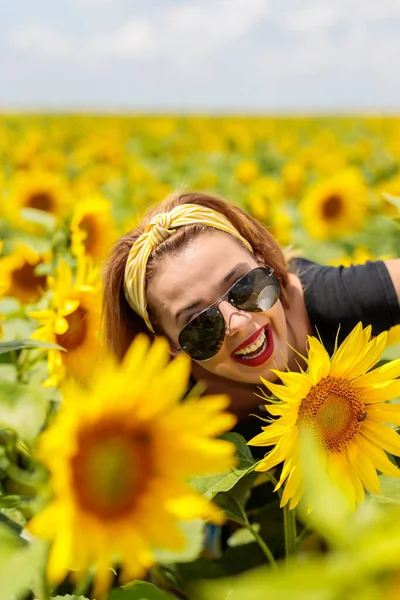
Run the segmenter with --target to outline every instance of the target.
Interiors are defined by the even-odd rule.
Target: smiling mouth
[[[273,353],[274,347],[273,335],[269,325],[261,328],[255,340],[250,338],[251,342],[245,346],[239,346],[239,349],[231,354],[232,357],[235,361],[250,367],[259,366],[268,360]]]

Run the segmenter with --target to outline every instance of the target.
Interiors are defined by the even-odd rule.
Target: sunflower
[[[236,165],[234,174],[237,181],[243,185],[247,185],[255,181],[259,176],[260,171],[258,164],[254,161],[250,159],[245,159]]]
[[[224,471],[234,464],[234,447],[231,443],[213,438],[233,427],[236,419],[224,410],[230,402],[228,396],[213,396],[179,402],[186,389],[190,372],[190,361],[183,354],[169,363],[169,347],[166,340],[158,338],[151,347],[147,336],[137,336],[120,366],[110,357],[105,358],[93,375],[89,389],[82,390],[75,382],[67,382],[63,388],[63,404],[54,422],[39,440],[38,456],[49,469],[54,496],[53,501],[27,525],[31,533],[53,541],[49,563],[49,578],[56,583],[61,581],[71,568],[82,574],[93,565],[96,570],[96,596],[108,589],[112,576],[111,567],[115,564],[121,567],[123,580],[128,581],[142,576],[146,570],[155,563],[152,548],[179,550],[185,546],[185,540],[176,522],[198,518],[210,519],[220,524],[224,517],[217,508],[189,487],[188,477]]]
[[[370,371],[385,350],[387,333],[383,333],[371,340],[371,327],[363,328],[360,322],[343,342],[331,358],[321,343],[315,337],[309,337],[308,372],[303,373],[273,371],[283,381],[281,385],[262,380],[264,384],[280,401],[266,406],[270,414],[279,418],[248,443],[254,446],[276,446],[257,464],[256,471],[266,471],[284,461],[281,475],[276,490],[286,483],[282,496],[282,507],[290,500],[290,508],[295,508],[302,495],[302,475],[299,457],[300,429],[305,426],[311,427],[320,442],[330,475],[344,491],[352,507],[364,500],[364,488],[379,495],[380,488],[376,470],[394,477],[400,477],[400,470],[390,461],[385,451],[400,457],[400,438],[394,430],[382,422],[400,425],[400,405],[382,403],[400,395],[400,380],[394,379],[400,375],[400,358]]]
[[[70,204],[70,200],[66,180],[60,175],[43,171],[35,170],[15,176],[9,194],[8,212],[11,219],[19,226],[24,226],[24,219],[20,212],[22,209],[37,209],[51,214],[57,218],[63,217]]]
[[[96,196],[85,200],[77,204],[72,217],[71,226],[71,250],[76,257],[87,254],[97,260],[106,258],[116,237],[116,234],[110,202],[100,196]]]
[[[387,340],[387,346],[391,346],[396,344],[400,344],[400,324],[394,326],[388,331]]]
[[[314,184],[299,205],[300,210],[303,216],[305,226],[311,236],[315,239],[333,239],[358,230],[362,227],[365,219],[368,200],[368,194],[360,173],[352,169],[348,169],[326,180]]]
[[[87,257],[81,257],[78,262],[76,277],[74,279],[71,267],[64,261],[60,261],[55,277],[49,276],[48,283],[51,299],[50,308],[33,312],[29,315],[43,325],[32,334],[32,338],[60,345],[65,348],[65,352],[55,349],[48,352],[49,377],[43,384],[47,386],[57,386],[68,375],[86,381],[98,359],[101,351],[101,341],[99,337],[101,313],[101,283],[99,271]]]
[[[5,290],[7,286],[6,282],[0,280],[0,301],[2,297]],[[1,325],[1,321],[4,317],[0,312],[0,339],[2,338],[3,334],[3,329]],[[3,243],[4,242],[0,241],[0,254],[2,253],[3,247]]]
[[[46,276],[37,272],[37,268],[41,265],[49,262],[50,256],[49,252],[43,253],[38,253],[29,246],[25,244],[19,244],[12,253],[0,259],[0,279],[3,295],[14,297],[23,303],[35,302],[39,300],[47,286],[46,281]]]
[[[340,266],[349,267],[352,265],[359,265],[364,264],[368,261],[381,260],[386,260],[394,257],[389,254],[375,256],[371,253],[369,249],[362,245],[360,245],[354,248],[352,255],[345,253],[339,258],[335,259],[329,261],[329,264],[335,266]]]

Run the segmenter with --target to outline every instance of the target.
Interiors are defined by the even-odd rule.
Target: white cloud
[[[213,37],[222,41],[235,39],[248,33],[254,24],[267,15],[268,7],[268,0],[217,0],[211,1],[193,0],[187,3],[173,6],[167,12],[165,21],[171,33],[176,33],[188,38],[193,34],[204,36],[207,40]],[[193,44],[198,40],[194,39]]]
[[[93,22],[81,21],[77,27],[73,19],[79,18],[79,10],[71,11],[62,28],[51,17],[51,11],[37,15],[38,23],[20,25],[1,35],[0,77],[7,92],[13,88],[4,84],[6,80],[21,81],[15,89],[22,89],[25,75],[32,82],[26,92],[27,101],[37,77],[39,91],[46,100],[46,81],[53,90],[58,78],[59,89],[73,97],[97,98],[101,101],[119,103],[140,96],[142,105],[158,101],[161,108],[166,97],[170,105],[200,102],[203,97],[220,106],[254,105],[267,107],[269,102],[295,105],[297,98],[315,98],[317,103],[347,102],[355,97],[361,103],[368,104],[367,90],[373,90],[383,103],[400,103],[400,86],[395,58],[400,52],[400,0],[394,0],[323,0],[274,0],[145,0],[130,3],[130,0],[59,0],[60,4],[80,6],[82,15],[86,7],[93,8]],[[95,5],[107,7],[107,11],[97,10]],[[75,82],[67,88],[65,80]]]
[[[137,18],[132,20],[121,27],[109,32],[94,35],[88,42],[88,49],[91,55],[96,55],[99,53],[105,57],[111,59],[143,59],[155,57],[158,53],[160,48],[159,41],[155,27],[148,20],[141,18]]]
[[[52,60],[56,60],[70,56],[73,46],[73,41],[62,33],[49,25],[41,23],[28,25],[18,28],[11,32],[6,36],[6,40],[11,48],[17,51],[25,54],[47,57]]]
[[[286,23],[289,30],[307,32],[311,30],[329,28],[337,22],[338,18],[338,13],[333,4],[314,4],[289,14]]]

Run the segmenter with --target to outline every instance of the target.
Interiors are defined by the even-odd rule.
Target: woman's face
[[[220,231],[211,231],[195,237],[185,248],[174,254],[164,258],[156,269],[147,289],[148,301],[157,316],[158,326],[171,340],[175,349],[179,347],[178,336],[185,324],[197,314],[223,296],[238,279],[256,267],[265,266],[246,250],[244,246],[231,235]],[[224,318],[226,332],[223,344],[219,352],[209,360],[196,362],[204,369],[214,374],[237,381],[258,384],[261,376],[271,380],[277,379],[270,369],[284,370],[288,360],[288,330],[284,310],[280,301],[267,311],[252,313],[239,310],[224,299],[217,305]],[[259,345],[262,341],[270,349],[261,353],[262,364],[259,360],[243,359],[248,350],[250,358],[255,352],[254,345]],[[264,342],[264,336],[273,338]]]

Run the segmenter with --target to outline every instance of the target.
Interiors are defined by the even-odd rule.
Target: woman
[[[171,355],[184,351],[192,357],[192,380],[205,382],[208,393],[228,393],[232,399],[231,410],[239,416],[239,429],[247,438],[257,432],[260,426],[257,418],[249,421],[248,415],[257,411],[259,400],[256,395],[261,376],[271,381],[277,378],[272,369],[298,369],[304,365],[301,356],[306,353],[307,335],[319,335],[328,351],[332,353],[337,336],[339,343],[360,320],[365,325],[371,324],[375,335],[400,322],[400,259],[373,262],[347,268],[324,267],[299,258],[287,261],[283,252],[266,228],[239,208],[219,198],[204,193],[187,193],[171,196],[149,213],[137,229],[124,236],[115,246],[106,268],[104,310],[107,342],[120,359],[138,332],[165,335],[171,344]]]

